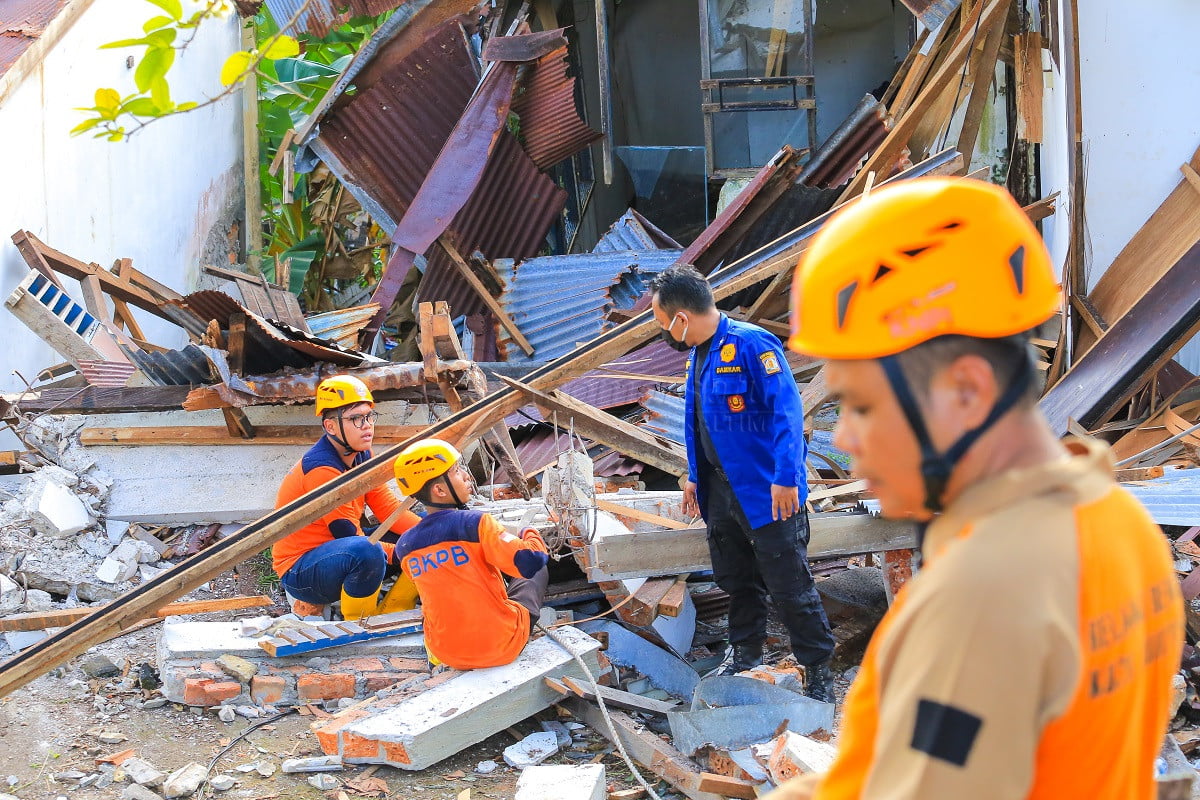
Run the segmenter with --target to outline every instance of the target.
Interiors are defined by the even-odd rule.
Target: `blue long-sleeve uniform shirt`
[[[698,368],[704,422],[721,465],[752,528],[759,528],[772,522],[770,484],[799,487],[800,502],[807,498],[805,463],[807,448],[803,436],[803,413],[800,395],[777,337],[758,326],[732,319],[722,314],[704,364],[695,364],[696,350],[689,357],[685,399],[685,430],[690,480],[697,484],[700,511],[707,516],[705,498],[709,464],[695,429],[695,392],[692,371]]]

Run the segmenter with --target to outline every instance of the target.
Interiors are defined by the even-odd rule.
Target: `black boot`
[[[805,667],[805,695],[820,702],[835,703],[836,699],[833,690],[833,680],[828,661]]]
[[[752,669],[762,664],[762,645],[738,644],[728,648],[724,659],[719,666],[704,677],[717,676],[729,676]]]

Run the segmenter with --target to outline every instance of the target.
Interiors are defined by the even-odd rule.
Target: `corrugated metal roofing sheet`
[[[209,362],[202,349],[190,343],[184,349],[161,352],[147,353],[134,348],[124,348],[126,353],[138,368],[157,384],[164,385],[199,385],[211,383],[214,378]]]
[[[527,475],[537,474],[555,462],[560,454],[571,449],[566,433],[547,425],[539,425],[514,445],[523,469]],[[593,461],[594,475],[602,477],[621,476],[640,473],[644,467],[641,463],[629,459],[614,450],[585,440],[588,446],[588,455]]]
[[[573,350],[581,343],[593,339],[610,327],[605,318],[610,308],[629,308],[644,291],[650,278],[675,262],[680,250],[644,250],[538,257],[515,265],[504,278],[508,288],[499,300],[502,306],[534,348],[534,355],[528,356],[503,332],[500,339],[510,361],[546,360],[559,357]]]
[[[356,16],[378,16],[403,4],[406,0],[266,0],[266,4],[274,20],[281,25],[296,17],[296,27],[320,37],[326,36],[332,28]]]
[[[574,78],[570,76],[567,49],[565,45],[538,59],[528,67],[522,82],[525,91],[513,100],[512,110],[520,117],[521,131],[526,151],[540,169],[547,169],[572,155],[603,136],[600,132],[592,130],[581,117],[576,106]]]
[[[1163,477],[1134,484],[1126,484],[1125,488],[1147,508],[1155,522],[1161,525],[1200,526],[1200,469],[1182,469],[1167,471]]]
[[[65,8],[69,5],[70,0],[4,0],[0,5],[0,75],[4,74],[31,45],[39,39],[51,21]]]
[[[101,387],[124,387],[137,368],[134,363],[126,361],[79,360],[79,369],[89,385]]]
[[[683,250],[681,245],[635,210],[631,208],[619,217],[597,243],[591,252],[596,253],[630,250],[672,249]]]
[[[647,412],[647,417],[640,425],[650,431],[679,444],[684,444],[685,401],[683,396],[653,390],[640,404]]]
[[[357,333],[378,311],[377,303],[358,306],[310,315],[306,319],[309,330],[313,335],[329,340],[345,348],[354,348],[357,341]]]

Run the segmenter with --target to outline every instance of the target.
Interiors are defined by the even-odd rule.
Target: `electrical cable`
[[[583,671],[590,685],[612,740],[630,771],[641,787],[645,789],[652,800],[663,800],[643,777],[626,751],[613,725],[596,680],[590,669],[580,656],[557,634],[552,630],[543,626],[539,621],[536,626],[569,653]]]
[[[250,725],[235,737],[213,757],[207,768],[203,779],[195,791],[196,796],[201,796],[208,783],[211,774],[218,761],[235,745],[256,729],[277,721],[299,711],[298,707],[292,707],[273,716]]]

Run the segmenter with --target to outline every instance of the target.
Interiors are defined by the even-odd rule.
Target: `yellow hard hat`
[[[929,177],[909,180],[879,189],[835,214],[816,236],[796,268],[792,288],[790,349],[827,359],[870,359],[893,355],[940,335],[955,334],[980,338],[998,338],[1024,332],[1047,320],[1060,306],[1061,296],[1047,249],[1032,222],[1005,189],[979,180]]]
[[[400,487],[408,496],[418,491],[430,481],[450,471],[461,459],[461,454],[452,444],[439,439],[430,438],[417,441],[405,448],[396,459],[394,463],[394,473]]]
[[[316,392],[316,415],[321,416],[324,411],[365,402],[374,404],[373,396],[364,382],[353,376],[342,375],[328,378],[320,383]]]

